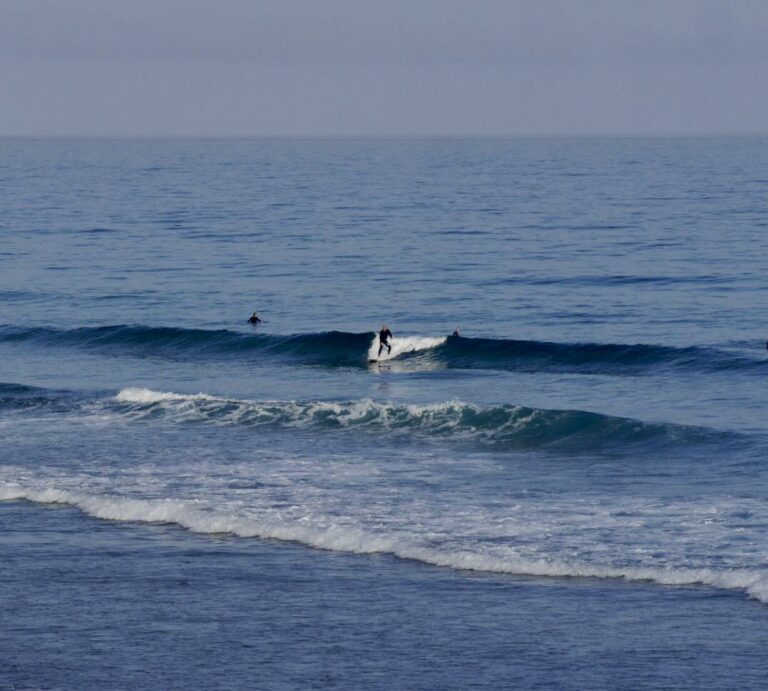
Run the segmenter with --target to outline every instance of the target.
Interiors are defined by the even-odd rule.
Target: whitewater
[[[315,548],[359,554],[390,554],[400,558],[453,569],[494,573],[556,577],[607,578],[654,582],[663,585],[682,585],[699,584],[742,591],[768,605],[768,576],[761,564],[750,567],[715,568],[706,566],[634,565],[599,563],[576,559],[566,561],[546,555],[518,553],[517,549],[500,550],[477,544],[477,534],[464,545],[457,545],[457,534],[451,533],[450,548],[434,547],[436,531],[432,531],[429,540],[412,535],[362,529],[338,519],[288,520],[269,515],[259,518],[249,515],[238,516],[231,508],[202,506],[199,500],[191,502],[175,499],[147,500],[105,495],[93,495],[58,489],[33,489],[10,484],[0,486],[0,500],[24,500],[45,504],[68,504],[76,507],[94,518],[145,523],[174,524],[200,534],[229,534],[243,538],[273,539],[296,542]],[[522,526],[522,531],[530,535],[533,531],[530,526]],[[707,512],[716,513],[719,507],[707,507]]]

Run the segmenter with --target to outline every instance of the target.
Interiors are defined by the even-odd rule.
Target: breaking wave
[[[760,350],[760,356],[700,346],[680,347],[639,344],[560,343],[528,340],[455,337],[401,336],[392,338],[393,352],[384,358],[410,368],[475,368],[529,371],[549,371],[617,374],[639,374],[664,368],[707,371],[746,370],[768,373],[768,361]],[[378,354],[378,339],[373,332],[352,333],[335,331],[289,335],[275,335],[234,331],[122,325],[65,329],[42,327],[28,328],[0,325],[0,343],[26,343],[46,347],[73,347],[111,353],[117,351],[134,356],[180,358],[236,357],[250,360],[269,358],[282,361],[329,366],[363,367]]]
[[[354,430],[385,433],[389,436],[407,436],[482,444],[503,449],[556,448],[576,452],[637,443],[670,444],[702,443],[736,435],[701,428],[667,424],[658,424],[576,410],[550,410],[511,405],[487,407],[456,401],[424,405],[387,403],[366,399],[340,402],[330,401],[259,401],[223,398],[202,394],[189,395],[138,388],[128,388],[119,392],[115,398],[120,413],[137,418],[161,416],[172,421],[257,426],[269,425],[299,429]]]

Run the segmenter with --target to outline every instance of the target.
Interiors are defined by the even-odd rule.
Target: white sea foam
[[[137,406],[125,412],[127,417],[141,417],[155,414],[155,406],[161,406],[166,419],[182,422],[193,421],[223,425],[232,424],[251,426],[272,425],[304,429],[323,427],[331,429],[345,429],[356,428],[385,431],[390,435],[417,435],[432,439],[438,438],[485,444],[503,444],[515,439],[534,421],[534,412],[514,406],[490,409],[456,400],[430,404],[401,404],[363,399],[342,402],[326,401],[260,401],[220,398],[204,394],[186,395],[142,389],[124,389],[115,397],[118,402]]]
[[[378,402],[368,398],[342,402],[330,401],[260,401],[245,399],[230,399],[201,393],[191,394],[158,391],[145,388],[127,388],[120,391],[115,397],[116,402],[146,406],[157,404],[170,404],[165,408],[171,416],[176,409],[187,417],[190,404],[197,404],[201,417],[207,419],[259,423],[279,422],[312,424],[322,419],[331,419],[339,426],[350,426],[375,422],[386,428],[397,427],[408,421],[414,426],[431,422],[436,424],[457,423],[462,412],[470,410],[476,413],[483,413],[482,407],[456,400],[422,405]],[[507,406],[511,412],[517,410],[515,406]],[[439,416],[446,416],[452,419],[442,420]],[[224,411],[223,415],[217,416],[218,411]]]
[[[295,542],[322,549],[361,554],[381,553],[447,568],[505,574],[545,577],[576,577],[622,579],[633,581],[647,581],[667,585],[689,585],[700,584],[730,590],[739,590],[764,603],[768,603],[768,574],[764,569],[748,568],[715,569],[710,567],[617,566],[588,563],[583,561],[520,556],[511,551],[503,555],[493,554],[483,550],[444,546],[433,546],[414,536],[383,532],[378,533],[341,524],[312,525],[302,520],[261,520],[231,512],[216,511],[199,502],[173,499],[144,499],[92,494],[52,488],[34,489],[15,484],[0,485],[0,500],[25,500],[42,503],[55,503],[71,505],[94,517],[108,520],[175,524],[198,534],[227,534],[247,538],[276,539]]]
[[[144,388],[126,388],[119,391],[114,398],[118,402],[150,405],[155,403],[168,402],[188,403],[196,401],[229,404],[238,404],[259,410],[283,408],[287,411],[298,411],[311,417],[314,412],[332,412],[342,416],[359,417],[374,411],[383,413],[392,408],[397,407],[416,416],[432,412],[449,412],[458,408],[468,407],[480,412],[481,407],[455,400],[430,404],[406,404],[399,406],[389,403],[380,403],[368,398],[345,402],[325,401],[258,401],[247,399],[231,399],[202,393],[194,394],[185,394],[160,391]]]
[[[145,388],[131,387],[121,390],[115,397],[117,401],[125,403],[150,404],[165,401],[225,401],[226,399],[214,397],[204,393],[192,394],[181,394],[170,392],[165,392],[157,391]]]
[[[143,407],[162,405],[166,415],[186,420],[197,418],[202,421],[258,425],[276,423],[297,427],[307,427],[325,423],[340,427],[361,427],[374,425],[390,431],[403,429],[431,431],[446,434],[456,431],[470,436],[479,431],[474,427],[465,425],[462,431],[462,415],[469,411],[479,415],[485,411],[482,407],[456,400],[424,405],[378,402],[368,398],[344,402],[326,401],[259,401],[244,399],[230,399],[204,394],[183,394],[140,388],[125,388],[114,397],[117,402]],[[513,417],[520,408],[508,406],[509,415]],[[134,409],[129,414],[134,415],[143,413]],[[486,435],[494,433],[491,429],[482,431]],[[150,413],[151,408],[145,408],[143,412]]]
[[[374,338],[369,348],[368,355],[368,360],[390,360],[402,355],[419,351],[431,349],[440,346],[446,342],[446,337],[399,336],[390,338],[391,352],[387,353],[386,348],[382,353],[380,358],[378,354],[379,348],[379,339],[377,334]]]
[[[128,407],[106,406],[110,411],[129,418],[155,417],[159,415],[170,421],[254,426],[267,425],[301,428],[365,428],[403,436],[412,435],[430,439],[446,439],[505,447],[528,448],[555,443],[569,443],[572,450],[583,449],[590,450],[601,444],[634,443],[648,439],[678,441],[684,433],[695,439],[701,436],[699,430],[650,424],[575,410],[567,411],[531,409],[511,404],[487,407],[455,400],[428,404],[406,404],[394,402],[379,402],[368,398],[348,401],[263,401],[219,397],[203,393],[184,394],[140,388],[126,388],[117,394],[113,400]],[[93,407],[100,411],[104,406],[100,403]]]

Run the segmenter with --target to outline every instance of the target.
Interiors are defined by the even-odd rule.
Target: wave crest
[[[126,388],[117,394],[115,401],[123,406],[122,412],[133,417],[161,415],[180,422],[196,422],[253,426],[268,425],[308,429],[356,429],[392,435],[477,443],[501,448],[516,449],[549,447],[577,451],[591,451],[605,447],[649,442],[658,444],[703,442],[714,436],[722,437],[724,433],[677,425],[645,423],[635,420],[576,410],[550,410],[511,405],[487,407],[456,401],[424,405],[385,403],[364,399],[349,401],[258,401],[223,398],[202,394],[187,395],[140,388]]]
[[[560,343],[528,340],[405,335],[393,337],[393,353],[384,359],[400,362],[404,368],[419,369],[449,368],[571,372],[622,375],[635,375],[666,368],[707,371],[740,370],[768,373],[768,361],[760,350],[760,356],[699,346],[681,347],[639,344]],[[246,359],[270,359],[332,367],[340,366],[363,367],[378,354],[378,339],[373,332],[354,333],[337,331],[284,335],[216,330],[121,325],[81,328],[66,330],[41,327],[29,328],[0,325],[0,343],[30,343],[45,347],[75,347],[112,353],[118,351],[137,356],[159,356],[171,358],[209,358],[236,357]]]

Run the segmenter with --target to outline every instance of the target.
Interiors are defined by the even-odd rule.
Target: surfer
[[[391,352],[391,346],[388,340],[393,336],[387,325],[383,325],[379,333],[379,341],[380,343],[378,352],[378,356],[381,356],[382,351],[384,347],[386,347],[389,355]]]
[[[452,335],[454,337],[460,337],[460,327],[457,326],[453,332]]]
[[[256,312],[254,312],[248,320],[249,323],[254,326],[260,322],[262,321],[258,316]]]

